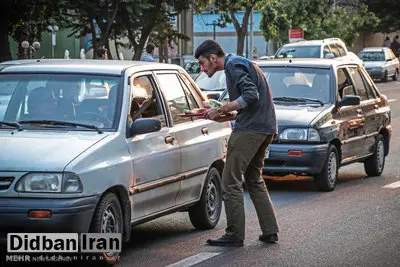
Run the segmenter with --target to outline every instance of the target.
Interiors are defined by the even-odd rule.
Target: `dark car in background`
[[[268,80],[272,93],[275,106],[279,132],[266,152],[263,174],[269,176],[282,176],[290,174],[301,176],[313,176],[318,189],[324,191],[332,191],[335,187],[339,168],[346,165],[359,162],[363,163],[367,176],[379,176],[383,171],[386,157],[389,152],[390,139],[392,130],[391,123],[391,114],[387,99],[378,89],[362,65],[349,60],[309,59],[277,59],[266,61],[256,61]],[[226,89],[220,96],[220,101],[228,100],[229,96]]]

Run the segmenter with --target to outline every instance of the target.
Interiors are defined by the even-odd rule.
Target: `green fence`
[[[72,60],[72,58],[80,58],[80,39],[73,36],[69,37],[68,36],[71,32],[67,30],[61,30],[56,33],[56,45],[54,48],[54,58],[64,58],[65,49],[69,51],[69,56]],[[35,58],[39,58],[43,57],[48,58],[52,58],[51,34],[47,32],[42,34],[42,39],[40,42],[41,46],[40,50],[35,52]],[[17,42],[10,37],[10,43],[11,55],[13,59],[18,59],[18,47]],[[27,40],[31,44],[37,40]]]

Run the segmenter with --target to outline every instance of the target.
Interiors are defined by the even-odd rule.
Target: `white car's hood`
[[[12,135],[11,132],[2,130],[0,133],[0,171],[62,171],[66,166],[69,163],[80,154],[99,141],[107,136],[107,134],[98,134],[95,132],[89,132],[85,133],[81,132],[48,132],[40,131],[34,132],[25,130],[20,132],[14,131]]]

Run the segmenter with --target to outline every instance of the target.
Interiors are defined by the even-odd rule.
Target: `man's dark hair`
[[[209,59],[211,54],[214,54],[218,56],[219,57],[221,57],[225,55],[225,53],[219,43],[213,40],[207,40],[202,43],[199,46],[196,50],[195,53],[195,58],[197,59],[201,56],[205,57],[205,58]]]
[[[146,47],[146,52],[150,54],[152,53],[155,47],[154,45],[150,44],[149,43]]]

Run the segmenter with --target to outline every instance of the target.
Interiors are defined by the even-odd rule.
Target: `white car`
[[[384,47],[369,47],[363,49],[359,54],[360,58],[364,61],[364,66],[371,77],[376,79],[380,79],[385,82],[389,79],[387,78],[391,76],[394,81],[398,80],[399,76],[399,61],[394,54],[390,48]]]
[[[337,38],[328,38],[321,40],[310,40],[302,41],[291,43],[286,44],[279,48],[275,55],[275,58],[331,58],[349,60],[353,61],[358,64],[363,63],[358,56],[352,52],[348,51],[345,43],[341,39]]]

